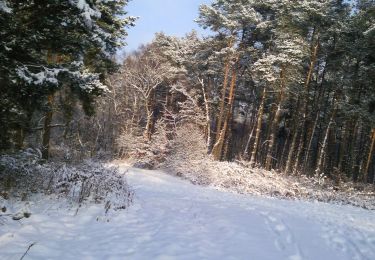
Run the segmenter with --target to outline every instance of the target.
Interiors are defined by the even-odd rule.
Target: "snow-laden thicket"
[[[315,200],[325,202],[330,202],[342,204],[348,204],[369,209],[375,209],[375,193],[372,185],[366,185],[329,179],[325,176],[315,177],[310,177],[303,175],[289,175],[274,171],[269,171],[259,168],[255,168],[250,166],[249,162],[240,161],[230,162],[221,162],[215,161],[212,157],[207,155],[204,139],[199,129],[193,125],[186,124],[177,128],[174,139],[169,140],[160,135],[154,137],[153,141],[155,145],[149,146],[145,150],[141,150],[140,147],[131,154],[131,158],[135,161],[134,165],[143,168],[157,168],[165,170],[171,174],[179,176],[188,180],[197,185],[212,186],[217,188],[242,194],[250,194],[268,196],[291,199]],[[157,151],[157,147],[162,148]]]
[[[106,214],[110,210],[126,209],[132,202],[134,193],[128,184],[124,175],[120,173],[116,167],[108,167],[100,163],[89,161],[75,165],[69,165],[62,163],[44,163],[40,159],[40,155],[36,152],[32,150],[27,150],[23,152],[15,155],[4,155],[0,157],[0,207],[4,213],[7,211],[6,205],[8,200],[17,200],[27,201],[32,200],[34,195],[40,194],[51,195],[55,198],[67,200],[73,205],[80,205],[83,203],[103,203]]]
[[[144,138],[141,134],[137,135],[127,133],[123,133],[117,140],[117,145],[119,150],[119,154],[123,159],[127,159],[134,163],[134,167],[140,168],[151,169],[157,168],[161,163],[163,163],[170,154],[172,147],[174,143],[172,139],[168,139],[168,135],[171,135],[171,131],[168,131],[165,122],[157,122],[156,128],[155,126],[156,131],[153,136],[153,139],[149,141]]]

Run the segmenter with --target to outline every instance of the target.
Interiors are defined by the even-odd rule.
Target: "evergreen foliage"
[[[14,0],[2,0],[0,4],[1,21],[0,36],[0,93],[2,97],[0,107],[0,123],[5,126],[2,130],[0,145],[1,150],[9,147],[10,136],[17,130],[23,129],[27,132],[33,112],[39,109],[46,111],[52,110],[51,104],[47,102],[47,96],[51,96],[65,88],[69,88],[83,103],[83,107],[89,115],[93,113],[92,103],[95,97],[104,93],[107,89],[103,83],[107,73],[113,73],[116,67],[113,57],[118,47],[123,46],[126,33],[126,28],[133,25],[135,18],[126,16],[124,8],[128,1],[66,0],[62,1],[52,0],[45,1],[35,0],[20,1]]]

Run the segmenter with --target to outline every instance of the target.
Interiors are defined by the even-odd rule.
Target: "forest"
[[[157,32],[152,41],[121,57],[117,54],[126,44],[126,37],[139,18],[127,13],[128,0],[0,0],[0,206],[4,214],[10,210],[2,205],[13,196],[18,200],[33,193],[36,185],[42,192],[64,194],[80,204],[85,200],[105,201],[105,210],[130,208],[136,195],[117,169],[105,165],[121,162],[138,169],[159,170],[204,186],[211,186],[239,193],[343,203],[375,210],[375,2],[371,0],[260,0],[215,0],[210,4],[201,4],[196,14],[196,24],[210,32],[204,37],[194,30],[182,37]],[[108,189],[114,193],[115,201],[106,199]],[[0,231],[3,220],[0,212]]]
[[[47,8],[35,1],[8,1],[2,3],[1,30],[1,151],[8,152],[32,147],[40,150],[44,159],[60,159],[76,153],[73,158],[138,156],[161,142],[167,143],[174,138],[175,128],[191,124],[203,134],[207,154],[219,161],[247,160],[251,165],[291,174],[322,175],[333,178],[373,183],[375,170],[374,149],[375,142],[374,35],[374,1],[357,1],[355,5],[338,1],[218,1],[210,6],[201,6],[197,23],[213,32],[202,40],[194,31],[181,38],[158,33],[152,42],[127,55],[121,66],[114,59],[115,52],[126,35],[126,27],[132,26],[137,18],[131,17],[122,20],[116,17],[124,12],[121,8],[127,1],[115,1],[99,7],[107,14],[97,19],[94,11],[78,4],[76,9],[70,9],[69,3],[61,4],[53,1]],[[162,129],[168,135],[165,141],[153,136]],[[86,11],[77,20],[69,19],[80,10]]]

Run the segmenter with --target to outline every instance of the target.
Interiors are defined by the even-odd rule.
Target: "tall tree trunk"
[[[326,71],[327,73],[327,63],[324,68],[321,80],[319,93],[315,99],[314,97],[315,105],[315,110],[313,110],[315,113],[315,120],[312,126],[308,128],[306,139],[308,142],[308,144],[304,154],[303,170],[306,171],[309,165],[311,166],[310,161],[309,163],[310,158],[311,149],[316,131],[318,125],[320,114],[322,107],[322,103],[324,98],[325,90],[324,86]],[[326,59],[326,64],[328,61],[328,59]]]
[[[253,138],[253,134],[255,130],[255,123],[251,130],[246,144],[243,154],[243,158],[247,158],[249,151],[250,146],[252,138]]]
[[[370,142],[371,142],[369,151],[368,156],[366,161],[366,165],[364,171],[364,181],[367,182],[368,180],[368,174],[370,165],[372,160],[375,144],[375,128],[373,128],[371,132],[371,137]]]
[[[213,148],[212,153],[214,157],[215,160],[221,160],[223,155],[223,149],[229,135],[228,131],[230,131],[229,127],[230,120],[232,120],[232,113],[235,94],[237,75],[237,69],[235,65],[232,70],[232,76],[228,101],[227,110],[224,120],[224,124],[223,127],[220,131],[219,139],[216,142]]]
[[[317,33],[318,34],[316,42],[314,44],[314,36],[316,32],[316,29],[314,29],[314,32],[312,42],[312,48],[310,60],[309,68],[308,72],[304,86],[305,90],[305,95],[306,93],[308,96],[308,92],[310,84],[315,66],[317,59],[318,52],[319,48],[320,41],[319,38],[319,34]],[[306,105],[307,101],[307,100],[304,100]],[[305,111],[303,112],[306,112],[306,107],[304,107]]]
[[[42,158],[48,160],[49,158],[50,139],[51,129],[51,125],[53,116],[53,112],[54,94],[49,94],[48,97],[47,101],[48,111],[45,116],[43,131],[42,142]]]
[[[304,146],[305,137],[305,133],[306,129],[304,128],[302,128],[298,144],[298,148],[297,153],[295,157],[295,162],[293,166],[293,174],[297,174],[300,173],[299,168],[301,157]]]
[[[138,113],[138,98],[135,94],[134,99],[132,112],[132,116],[130,122],[130,130],[131,131],[127,130],[128,133],[133,134],[133,130],[137,124],[136,117],[136,116]],[[127,125],[126,127],[128,127]]]
[[[259,108],[258,115],[257,126],[256,130],[256,134],[253,148],[250,159],[250,165],[253,166],[255,165],[257,155],[261,132],[263,115],[265,102],[266,96],[266,87],[264,87],[262,96],[262,100]]]
[[[347,154],[350,150],[348,146],[350,133],[351,131],[352,121],[350,120],[348,121],[346,121],[344,126],[341,143],[340,147],[339,158],[338,156],[337,168],[339,173],[345,172],[345,170],[344,170],[347,163],[344,162],[344,158],[345,158]]]
[[[312,145],[314,138],[318,123],[320,114],[320,111],[318,111],[316,115],[316,117],[314,123],[312,127],[311,132],[308,139],[309,140],[307,148],[305,154],[304,162],[303,167],[304,170],[307,170],[309,162],[310,157],[310,153]]]
[[[145,109],[146,107],[147,119],[146,126],[144,134],[144,136],[147,141],[151,141],[153,124],[153,117],[154,117],[152,100],[153,96],[151,95],[149,95],[146,100]]]
[[[207,153],[209,154],[211,151],[212,140],[211,133],[211,127],[212,121],[211,123],[210,108],[210,103],[208,97],[208,96],[204,83],[203,79],[199,79],[200,82],[203,94],[205,106],[206,124],[206,145]],[[208,91],[210,88],[210,78],[208,78]]]
[[[286,138],[285,138],[284,142],[279,150],[277,166],[277,168],[281,169],[285,166],[284,165],[286,150],[288,148],[290,140],[290,134],[287,134]]]
[[[223,151],[223,155],[222,159],[227,161],[230,160],[230,153],[232,145],[232,135],[233,137],[232,128],[232,119],[231,121],[232,116],[232,112],[230,112],[230,118],[228,121],[227,132],[226,130],[227,134],[225,135],[225,139]]]
[[[222,126],[225,114],[225,101],[227,94],[228,81],[230,69],[230,65],[231,59],[229,56],[225,64],[224,73],[224,77],[222,91],[221,95],[222,93],[220,104],[220,110],[219,115],[217,121],[215,142],[218,142],[220,138]],[[231,48],[233,45],[233,39],[230,39],[228,44],[228,48]]]
[[[285,168],[285,173],[290,173],[290,172],[292,168],[292,164],[293,158],[297,143],[300,143],[300,141],[302,138],[302,131],[301,131],[298,129],[296,129],[294,134],[293,135],[292,142],[289,149],[288,157]]]
[[[297,115],[294,118],[293,125],[292,129],[294,129],[294,132],[292,132],[291,137],[291,143],[288,148],[289,150],[285,167],[284,172],[286,173],[290,173],[290,171],[292,168],[292,161],[294,157],[293,157],[295,153],[295,150],[297,142],[299,143],[299,138],[301,133],[300,129],[301,127],[299,121],[300,119],[301,121],[301,116],[297,113],[299,113],[298,109],[300,106],[300,97],[299,97],[296,104]]]
[[[360,119],[356,118],[353,121],[353,126],[351,130],[349,146],[349,151],[348,170],[348,174],[352,179],[354,175],[354,169],[356,153],[356,143],[357,145],[356,139],[357,133],[360,131],[361,125]]]
[[[326,149],[328,145],[328,140],[329,136],[332,126],[334,123],[334,121],[338,107],[337,109],[337,104],[336,103],[329,122],[326,130],[322,145],[320,151],[319,158],[315,172],[316,176],[318,176],[322,174],[324,165],[323,160],[325,160],[326,153]]]
[[[308,112],[309,96],[310,83],[312,78],[317,58],[319,47],[320,42],[319,39],[319,34],[316,41],[314,45],[314,36],[316,32],[314,29],[312,50],[309,67],[306,79],[304,85],[304,96],[302,99],[302,106],[301,106],[303,109],[302,114],[302,118],[299,125],[299,129],[302,131],[298,148],[293,169],[294,172],[296,172],[300,164],[301,157],[302,151],[304,148],[304,140],[306,136],[305,132],[308,130],[307,123]]]
[[[284,72],[284,68],[282,68],[280,74],[280,78],[281,82],[279,98],[277,108],[271,127],[271,134],[269,139],[268,148],[265,167],[267,170],[271,170],[272,168],[273,154],[274,145],[276,137],[278,131],[278,127],[281,117],[281,111],[284,99],[285,79]]]

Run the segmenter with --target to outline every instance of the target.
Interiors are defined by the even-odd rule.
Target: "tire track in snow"
[[[333,223],[326,222],[323,229],[324,229],[325,233],[323,236],[326,242],[336,249],[350,255],[353,260],[370,260],[375,259],[375,237],[371,238],[366,236],[359,230],[353,228],[349,229],[348,228],[344,228],[340,225]]]

